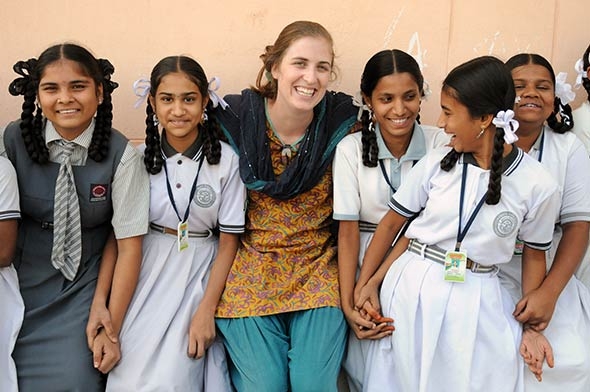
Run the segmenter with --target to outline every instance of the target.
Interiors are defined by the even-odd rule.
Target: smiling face
[[[312,110],[321,100],[325,95],[330,79],[332,68],[332,49],[330,44],[326,39],[318,37],[304,37],[294,41],[286,51],[280,62],[272,67],[272,77],[277,80],[277,95],[274,104],[283,109],[307,112]]]
[[[375,121],[379,124],[382,135],[386,143],[390,140],[398,140],[402,137],[410,137],[416,119],[419,113],[421,100],[419,87],[415,80],[409,72],[401,72],[388,75],[381,77],[378,82],[370,97],[365,97],[365,101],[372,107],[375,117]]]
[[[438,120],[437,126],[444,129],[445,132],[451,136],[449,146],[453,148],[458,152],[469,152],[478,153],[482,148],[485,137],[478,137],[482,126],[486,127],[486,124],[479,118],[473,118],[469,112],[468,108],[460,102],[444,88],[441,93],[441,107],[442,111]]]
[[[46,118],[51,121],[58,133],[67,140],[72,140],[81,134],[90,124],[97,110],[99,103],[102,98],[102,86],[97,86],[94,80],[82,72],[82,68],[76,62],[65,59],[61,59],[46,66],[40,79],[38,91],[38,101]]]
[[[522,127],[540,128],[551,114],[554,108],[555,90],[553,81],[550,72],[545,67],[535,64],[528,64],[514,68],[511,72],[515,87],[516,94],[521,98],[515,105],[514,109],[516,117]]]
[[[159,122],[166,131],[167,140],[174,149],[179,152],[183,152],[191,146],[198,136],[198,124],[202,120],[204,108],[207,104],[208,98],[203,99],[198,86],[192,81],[182,72],[174,72],[166,75],[161,79],[154,96],[149,97],[152,106]]]

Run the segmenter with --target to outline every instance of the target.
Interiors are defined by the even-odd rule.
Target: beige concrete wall
[[[570,84],[575,80],[573,65],[590,42],[588,15],[589,0],[363,0],[294,0],[290,1],[242,0],[197,1],[193,0],[104,0],[100,1],[74,0],[49,1],[45,0],[26,0],[22,2],[3,1],[0,27],[3,51],[0,60],[0,125],[20,116],[21,98],[10,97],[6,87],[15,76],[11,66],[18,60],[37,56],[49,45],[64,41],[78,42],[89,48],[98,56],[109,58],[116,68],[114,79],[121,84],[114,94],[115,126],[134,139],[143,139],[144,111],[132,108],[135,100],[131,86],[138,77],[147,76],[155,63],[164,56],[175,54],[187,54],[196,58],[204,67],[209,77],[216,75],[222,79],[221,94],[236,92],[254,82],[260,63],[258,57],[265,45],[271,44],[284,26],[294,20],[306,19],[320,22],[333,34],[341,76],[331,88],[351,93],[358,91],[359,78],[366,60],[375,52],[385,48],[397,48],[411,52],[424,66],[424,74],[434,94],[422,106],[423,123],[434,123],[439,113],[439,92],[441,81],[449,70],[456,65],[478,55],[493,54],[505,60],[513,54],[524,51],[539,53],[547,57],[558,71],[567,71]],[[577,106],[587,96],[582,88],[573,106]]]

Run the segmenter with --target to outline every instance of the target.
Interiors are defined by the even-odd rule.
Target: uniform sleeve
[[[360,195],[358,173],[358,166],[360,163],[358,152],[353,139],[354,135],[350,135],[342,140],[337,146],[333,162],[333,186],[334,190],[333,203],[333,218],[336,220],[346,220],[355,221],[359,220],[361,204]]]
[[[553,234],[555,222],[555,217],[558,215],[561,202],[560,192],[556,184],[545,191],[536,191],[533,193],[536,197],[524,219],[519,232],[519,238],[531,248],[541,250],[549,250],[553,239]]]
[[[12,165],[8,159],[0,157],[0,220],[20,219],[19,198],[18,187],[16,173]]]
[[[582,143],[576,140],[571,154],[569,155],[566,169],[563,193],[560,215],[560,221],[562,224],[576,221],[590,221],[590,159]]]
[[[149,217],[149,176],[143,165],[141,154],[130,144],[128,144],[123,154],[115,174],[112,185],[113,214],[112,223],[116,239],[121,239],[145,234],[147,233]]]
[[[221,199],[218,218],[219,230],[226,233],[235,234],[243,233],[245,228],[245,206],[247,194],[245,186],[242,181],[239,174],[239,160],[237,155],[232,152],[228,149],[223,151],[222,160],[227,156],[231,158],[228,174],[221,188]]]
[[[415,165],[404,179],[401,185],[391,199],[388,205],[393,210],[404,217],[409,218],[422,210],[426,204],[430,188],[430,180],[436,171],[440,169],[440,158],[443,156],[440,151],[434,150],[423,158]],[[451,170],[457,170],[456,168]]]

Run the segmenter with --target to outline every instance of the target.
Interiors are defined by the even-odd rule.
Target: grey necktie
[[[81,256],[81,231],[79,202],[74,181],[73,173],[70,161],[71,155],[75,147],[74,143],[62,140],[61,145],[63,146],[62,161],[56,182],[55,190],[54,209],[54,236],[51,260],[53,266],[61,271],[65,278],[71,281],[75,277],[79,267]]]

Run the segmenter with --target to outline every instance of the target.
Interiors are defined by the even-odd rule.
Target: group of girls
[[[336,391],[342,363],[350,390],[435,391],[538,391],[567,385],[572,392],[590,389],[590,293],[573,275],[587,247],[590,216],[590,160],[580,141],[569,132],[571,120],[555,95],[555,76],[549,63],[538,55],[517,55],[505,64],[493,57],[480,57],[454,68],[442,84],[439,128],[420,126],[419,117],[425,82],[417,62],[400,50],[384,50],[371,57],[362,73],[360,108],[348,95],[327,90],[335,74],[333,40],[317,22],[297,21],[284,28],[273,45],[267,45],[255,86],[221,100],[210,88],[205,72],[195,60],[185,56],[165,57],[153,67],[147,91],[145,144],[136,149],[112,126],[113,65],[75,44],[59,44],[13,67],[20,76],[10,86],[11,94],[25,96],[20,120],[9,124],[0,136],[0,160],[0,280],[2,315],[7,315],[0,326],[0,390],[135,391],[177,390],[222,391]]]

